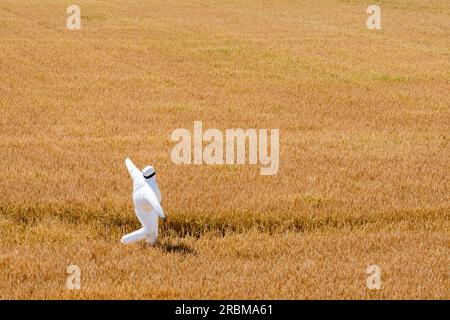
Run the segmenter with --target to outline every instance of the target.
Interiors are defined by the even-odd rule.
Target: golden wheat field
[[[221,299],[449,299],[450,279],[450,2],[446,0],[379,0],[382,30],[369,30],[366,25],[368,1],[336,0],[294,0],[266,1],[229,0],[161,1],[76,0],[81,10],[81,30],[66,29],[68,0],[2,0],[0,4],[0,281],[0,299]],[[171,133],[178,128],[193,130],[194,121],[202,121],[204,128],[279,128],[280,160],[277,175],[260,176],[260,165],[177,165],[171,161]],[[121,236],[140,227],[133,208],[131,180],[123,162],[128,156],[140,167],[154,165],[168,220],[160,226],[158,244],[153,248],[143,242],[126,246],[120,243]],[[66,284],[70,264],[81,269],[81,289],[69,290]],[[381,289],[369,289],[367,267],[377,264],[381,271]]]

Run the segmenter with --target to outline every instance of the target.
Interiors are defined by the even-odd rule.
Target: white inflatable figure
[[[135,207],[135,212],[139,220],[143,227],[122,237],[121,242],[124,244],[128,244],[145,239],[150,245],[155,245],[158,235],[158,216],[164,220],[166,219],[162,208],[160,204],[161,194],[157,184],[155,175],[156,173],[152,166],[148,166],[141,171],[135,166],[131,160],[127,158],[125,162],[127,168],[133,181],[133,200]]]

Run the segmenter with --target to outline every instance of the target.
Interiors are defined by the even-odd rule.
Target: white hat
[[[153,177],[156,173],[155,169],[151,166],[146,166],[142,171],[143,175],[145,179],[149,179]]]

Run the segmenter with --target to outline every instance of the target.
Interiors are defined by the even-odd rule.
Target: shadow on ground
[[[166,241],[164,242],[159,244],[158,247],[161,248],[164,252],[171,253],[177,253],[187,255],[195,255],[197,254],[196,250],[189,246],[185,244],[181,243],[174,243]]]

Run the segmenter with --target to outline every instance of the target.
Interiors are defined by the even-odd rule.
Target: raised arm
[[[142,177],[142,173],[141,172],[128,157],[127,159],[126,157],[125,164],[132,179],[135,180],[137,177],[138,179]]]

